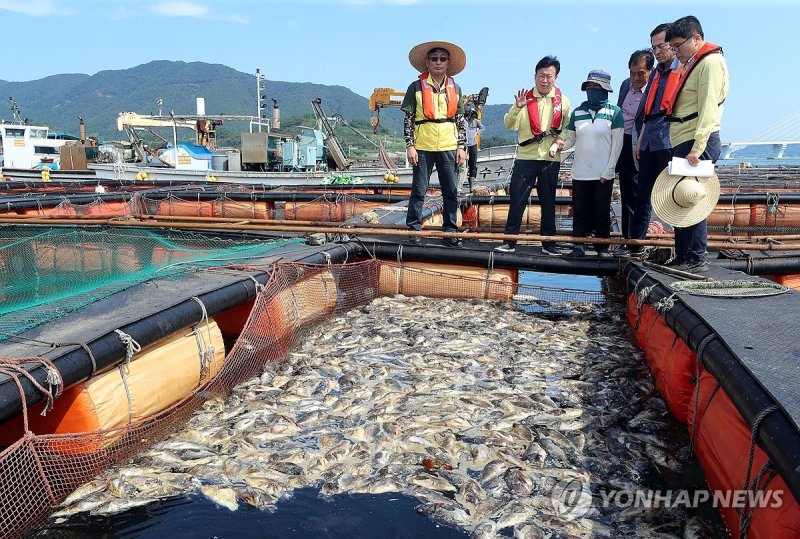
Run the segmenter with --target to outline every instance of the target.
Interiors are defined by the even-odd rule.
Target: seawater
[[[800,166],[800,157],[791,157],[780,159],[763,158],[753,157],[754,158],[744,157],[738,158],[734,156],[732,159],[721,159],[717,161],[716,166],[723,166],[738,167],[741,163],[745,163],[753,167],[775,168],[782,167],[796,167]]]
[[[158,539],[166,537],[224,539],[390,539],[462,539],[469,536],[461,531],[438,524],[426,516],[416,514],[415,507],[420,504],[419,500],[397,493],[377,495],[361,494],[320,497],[317,488],[295,489],[292,496],[279,500],[275,513],[262,511],[243,504],[234,512],[220,507],[199,494],[170,498],[155,505],[100,519],[76,519],[67,527],[60,527],[51,533],[43,529],[36,537],[48,536],[70,539],[102,539],[119,538]]]

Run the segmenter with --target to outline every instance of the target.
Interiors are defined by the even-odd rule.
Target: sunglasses
[[[428,59],[432,62],[439,62],[443,63],[449,60],[449,57],[439,57],[433,56],[435,57],[428,57]]]

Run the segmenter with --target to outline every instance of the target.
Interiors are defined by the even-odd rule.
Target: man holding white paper
[[[715,163],[722,151],[719,132],[723,110],[722,105],[727,95],[729,82],[727,67],[720,47],[704,40],[703,30],[698,19],[692,15],[677,20],[668,27],[665,37],[680,62],[684,64],[677,84],[665,93],[661,106],[670,125],[670,140],[673,147],[672,156],[684,158],[694,168],[704,159]],[[708,264],[705,260],[707,241],[707,224],[704,218],[700,223],[685,228],[675,227],[675,258],[673,263],[686,271],[699,272],[707,270]],[[699,176],[696,170],[691,169],[692,175]]]

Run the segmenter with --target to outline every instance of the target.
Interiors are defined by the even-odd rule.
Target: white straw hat
[[[454,44],[444,41],[430,41],[418,45],[412,48],[409,54],[409,60],[412,66],[418,71],[422,73],[427,71],[426,62],[428,53],[432,50],[439,48],[448,51],[450,59],[446,75],[453,76],[463,71],[466,65],[466,55],[462,48]]]
[[[667,166],[656,179],[651,196],[652,207],[658,217],[674,227],[686,227],[699,223],[711,214],[716,205],[720,195],[720,183],[716,174],[709,177],[670,175]]]

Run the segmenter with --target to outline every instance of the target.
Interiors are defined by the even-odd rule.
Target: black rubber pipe
[[[756,417],[766,408],[777,404],[723,342],[714,338],[707,345],[701,358],[703,366],[714,376],[733,403],[746,423],[751,427]],[[776,412],[766,416],[759,430],[757,440],[789,487],[796,500],[800,500],[800,432],[792,420],[783,413]],[[695,353],[701,341],[715,332],[695,312],[678,301],[663,317],[667,324]],[[647,303],[654,304],[673,293],[653,278],[645,277],[638,287],[656,285],[647,298]],[[625,269],[625,278],[632,288],[644,274],[643,268],[630,263]]]
[[[196,301],[188,299],[165,310],[119,328],[139,343],[143,348],[183,328],[196,324],[202,320],[202,309]],[[249,277],[199,296],[209,317],[255,298],[255,284]],[[91,376],[91,359],[82,347],[51,359],[63,378],[65,388]],[[120,362],[126,356],[126,349],[116,333],[111,332],[86,344],[92,352],[99,371]],[[346,244],[337,245],[299,260],[304,263],[324,264],[329,262],[323,252],[330,254],[330,263],[342,263],[361,254],[363,250],[359,243],[351,242]],[[6,421],[22,411],[19,389],[12,379],[7,378],[0,386],[0,422]],[[41,393],[24,377],[19,377],[29,407],[42,399]],[[40,366],[29,372],[39,383],[46,387],[47,372]],[[257,281],[264,285],[271,275],[268,271],[254,276]]]
[[[397,261],[399,249],[402,245],[402,260],[437,263],[446,263],[470,265],[478,267],[488,267],[491,263],[494,268],[517,269],[568,274],[593,275],[598,276],[619,274],[620,264],[627,260],[587,256],[582,258],[554,257],[548,255],[534,256],[512,253],[502,253],[484,250],[474,250],[467,248],[456,248],[433,245],[400,244],[363,240],[365,247],[376,258]]]

